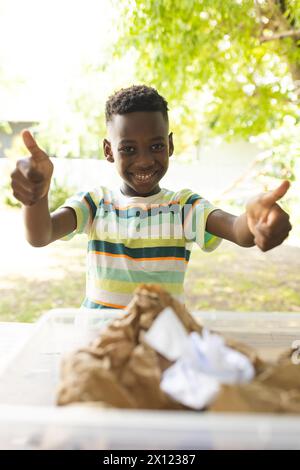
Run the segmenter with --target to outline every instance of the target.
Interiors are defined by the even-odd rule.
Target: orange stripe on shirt
[[[92,250],[88,253],[104,255],[105,256],[118,257],[127,258],[137,262],[140,261],[151,261],[170,260],[175,260],[184,261],[185,263],[189,263],[188,262],[185,258],[175,257],[167,257],[147,258],[133,258],[128,255],[124,254],[115,254],[104,252],[96,251]]]
[[[113,304],[101,301],[95,300],[90,298],[88,299],[94,303],[101,305],[108,306],[106,307],[119,308],[126,308],[126,306],[119,305],[117,304]]]

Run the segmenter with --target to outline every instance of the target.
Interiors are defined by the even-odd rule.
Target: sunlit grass
[[[266,253],[261,252],[256,248],[244,249],[224,241],[220,248],[211,254],[202,253],[199,249],[194,249],[186,279],[186,295],[188,308],[204,310],[227,310],[244,312],[248,311],[289,311],[300,312],[300,294],[299,290],[300,280],[300,249],[284,245]]]

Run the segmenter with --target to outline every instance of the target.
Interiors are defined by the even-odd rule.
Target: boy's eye
[[[125,153],[133,153],[135,150],[135,148],[131,146],[127,146],[125,147],[121,147],[123,148],[119,149],[120,152]]]
[[[152,147],[151,148],[156,151],[160,151],[164,149],[164,147],[165,147],[163,143],[161,143],[157,144],[152,145]]]
[[[122,153],[128,154],[132,154],[136,151],[135,147],[130,146],[126,146],[121,148],[118,150]],[[164,149],[165,145],[163,143],[159,143],[151,146],[151,150],[154,151],[161,151]]]

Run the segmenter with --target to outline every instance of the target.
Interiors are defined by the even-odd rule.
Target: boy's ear
[[[114,162],[113,153],[112,154],[111,143],[106,139],[104,139],[103,142],[103,150],[106,160],[110,162]]]
[[[169,135],[169,157],[173,155],[174,150],[173,135],[173,134],[172,131]]]

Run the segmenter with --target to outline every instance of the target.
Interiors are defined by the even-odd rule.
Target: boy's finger
[[[44,188],[45,187],[45,183],[44,181],[38,182],[34,182],[25,177],[19,172],[18,171],[18,176],[13,179],[12,183],[12,187],[17,186],[18,186],[29,192],[33,194],[41,192]]]
[[[290,182],[288,180],[284,180],[278,187],[273,190],[266,193],[263,197],[263,202],[268,205],[271,206],[285,195],[288,190],[290,186]]]
[[[37,144],[37,143],[32,135],[27,129],[22,132],[22,136],[24,144],[31,154],[33,158],[38,158],[42,156],[47,156],[47,155]]]
[[[259,224],[258,229],[259,233],[268,240],[275,240],[275,241],[282,238],[282,237],[286,237],[291,228],[291,224],[287,221],[286,221],[282,224],[278,224],[271,226],[265,223]]]
[[[33,158],[24,158],[26,159],[22,159],[17,162],[17,167],[21,174],[24,176],[26,180],[28,180],[33,183],[37,183],[42,181],[43,179],[43,175],[39,172],[37,171],[36,166],[35,159]]]
[[[30,167],[27,174],[28,179],[33,183],[37,184],[40,183],[44,181],[44,177],[42,173],[38,171],[35,167],[31,166]]]
[[[259,222],[256,227],[258,231],[262,236],[266,237],[270,237],[272,234],[272,230],[268,225],[267,223],[262,221],[263,222]]]
[[[12,183],[14,182],[22,184],[25,188],[30,188],[34,186],[34,183],[28,180],[28,179],[24,174],[25,172],[26,176],[28,171],[27,169],[28,168],[23,165],[19,163],[21,162],[17,162],[17,165],[15,170],[11,173],[11,177]]]
[[[23,196],[23,197],[28,199],[28,200],[33,198],[34,195],[32,190],[29,189],[17,182],[15,182],[13,186],[13,191],[18,194]]]
[[[33,200],[33,196],[29,194],[25,191],[20,188],[17,187],[13,188],[13,196],[25,205],[30,205]]]

